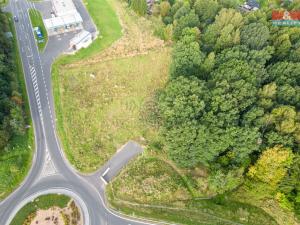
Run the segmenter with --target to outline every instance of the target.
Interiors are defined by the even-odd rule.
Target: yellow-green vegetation
[[[113,155],[116,149],[131,139],[139,140],[143,137],[147,138],[153,136],[151,128],[147,124],[142,117],[143,110],[146,101],[151,99],[154,95],[156,90],[164,84],[168,70],[169,60],[169,51],[167,49],[160,51],[154,51],[146,55],[135,56],[130,58],[118,59],[81,67],[67,68],[61,68],[58,85],[60,90],[60,102],[64,120],[63,125],[65,136],[68,146],[65,150],[72,164],[82,171],[91,171],[96,169]]]
[[[33,219],[38,209],[42,209],[45,210],[55,206],[60,208],[64,208],[67,206],[71,199],[67,196],[63,195],[51,194],[47,194],[49,195],[44,195],[37,198],[33,201],[27,204],[22,208],[19,211],[14,218],[10,224],[11,225],[20,225],[24,223],[28,218],[29,216],[32,220]]]
[[[9,13],[4,15],[0,18],[6,19],[9,26],[9,30],[13,33],[12,44],[12,59],[15,61],[12,68],[14,77],[12,84],[19,94],[19,99],[23,110],[24,122],[28,125],[28,129],[25,129],[24,133],[20,135],[14,135],[4,149],[0,149],[0,199],[4,198],[9,194],[22,182],[24,178],[27,174],[29,170],[31,165],[32,155],[34,147],[33,128],[31,123],[30,112],[27,95],[21,59],[19,53],[15,30],[13,24],[12,17]]]
[[[125,170],[119,176],[109,188],[113,198],[113,193],[115,192],[117,196],[122,192],[122,200],[144,204],[151,204],[174,205],[175,200],[177,202],[190,199],[191,197],[184,180],[172,167],[162,160],[157,158],[154,156],[145,156],[140,157]]]
[[[7,0],[0,0],[0,6],[6,5],[7,4]]]
[[[35,32],[35,35],[36,39],[39,50],[42,51],[45,49],[48,40],[48,36],[47,31],[43,22],[43,19],[40,12],[39,11],[34,9],[30,9],[29,12],[30,17],[31,21],[33,27],[39,27],[41,30],[42,36],[43,34],[43,39],[39,39],[36,34]]]
[[[69,145],[69,141],[67,138],[67,134],[65,130],[64,123],[65,112],[62,107],[64,103],[60,101],[63,95],[60,85],[61,79],[62,77],[60,69],[63,67],[61,66],[71,62],[77,61],[86,57],[91,56],[102,50],[110,45],[119,38],[121,37],[121,26],[119,22],[118,18],[111,5],[107,0],[84,0],[84,3],[90,14],[98,30],[102,29],[101,30],[101,36],[96,39],[89,48],[83,49],[76,54],[72,56],[63,56],[58,59],[54,64],[52,68],[52,74],[53,92],[55,100],[55,106],[56,114],[58,121],[57,125],[59,134],[64,148],[70,161],[74,163],[73,156]]]
[[[267,224],[277,224],[274,219],[262,210],[254,206],[235,201],[228,197],[221,196],[210,199],[196,199],[189,190],[186,179],[176,172],[168,162],[158,158],[152,154],[147,153],[130,164],[108,187],[107,191],[110,203],[116,209],[131,215],[135,215],[184,224],[193,225],[208,224],[212,225],[217,224],[234,224],[236,223],[256,225]]]

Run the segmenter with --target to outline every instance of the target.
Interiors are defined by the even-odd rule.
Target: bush
[[[132,0],[130,6],[136,13],[142,16],[146,14],[147,12],[147,2],[144,0]]]
[[[164,1],[160,3],[160,15],[163,17],[165,17],[169,14],[171,7],[170,3],[166,1]]]
[[[172,24],[170,24],[166,26],[163,25],[157,26],[155,30],[154,31],[154,35],[165,41],[170,41],[172,38],[173,28]]]
[[[70,216],[66,214],[65,215],[62,211],[61,214],[61,215],[63,219],[64,223],[64,225],[70,225]]]
[[[28,215],[23,224],[24,225],[30,225],[33,220],[36,216],[37,212],[36,214],[36,211]]]

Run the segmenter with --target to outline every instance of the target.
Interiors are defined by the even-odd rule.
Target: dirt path
[[[127,6],[125,2],[124,2],[114,0],[110,2],[116,11],[119,17],[120,23],[122,27],[123,36],[118,40],[110,47],[104,50],[92,58],[77,62],[72,64],[66,65],[67,68],[72,67],[87,65],[112,60],[118,58],[123,58],[132,57],[137,55],[148,54],[150,50],[159,49],[164,48],[164,41],[163,41],[153,36],[153,28],[150,21],[142,17],[135,15]]]

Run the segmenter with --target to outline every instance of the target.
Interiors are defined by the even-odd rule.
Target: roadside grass
[[[144,204],[169,205],[173,205],[180,201],[189,200],[191,195],[186,187],[185,183],[181,176],[174,171],[172,167],[154,156],[144,155],[137,159],[114,180],[113,185],[109,185],[109,189],[118,196],[122,192],[122,200]]]
[[[23,224],[25,220],[30,214],[35,212],[39,209],[43,209],[45,210],[55,206],[61,208],[63,208],[67,206],[71,199],[68,196],[55,194],[51,194],[47,195],[44,195],[37,198],[34,201],[27,204],[22,208],[20,209],[10,224],[11,225],[18,225]]]
[[[193,197],[192,193],[188,191],[188,187],[182,177],[171,167],[165,162],[151,155],[148,152],[128,165],[112,183],[107,187],[107,193],[109,201],[112,207],[127,214],[182,224],[193,225],[208,224],[212,225],[221,224],[267,225],[277,224],[274,219],[260,208],[244,203],[236,201],[226,196],[220,196],[210,199],[198,199]]]
[[[4,198],[9,194],[21,183],[28,173],[31,166],[32,156],[34,149],[34,133],[31,120],[30,111],[27,95],[26,88],[22,66],[21,58],[20,58],[15,29],[12,20],[11,14],[6,14],[9,22],[10,29],[13,34],[13,57],[15,60],[15,67],[11,69],[15,70],[16,78],[16,83],[21,94],[24,102],[23,106],[25,119],[26,124],[30,125],[30,129],[26,129],[26,134],[23,136],[14,136],[4,151],[1,151],[0,156],[0,199]]]
[[[0,0],[0,6],[4,6],[9,2],[7,0]]]
[[[29,9],[29,13],[31,21],[33,28],[35,27],[39,27],[41,30],[43,37],[43,42],[39,42],[39,40],[35,32],[34,32],[36,40],[38,47],[39,50],[42,51],[44,50],[46,45],[47,45],[48,40],[48,36],[47,31],[44,24],[43,19],[40,12],[37,10],[33,9]]]

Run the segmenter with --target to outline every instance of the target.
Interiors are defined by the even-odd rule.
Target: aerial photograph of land
[[[300,225],[300,0],[0,0],[0,225]]]

